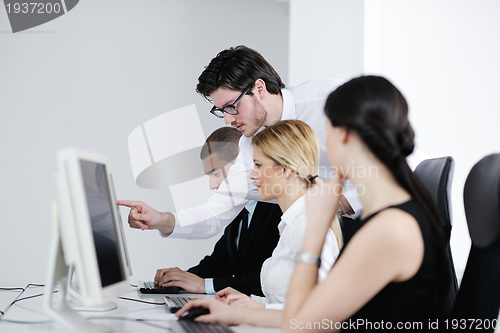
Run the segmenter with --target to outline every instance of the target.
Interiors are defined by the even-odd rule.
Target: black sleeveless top
[[[396,329],[398,322],[405,323],[422,322],[421,330],[427,328],[429,324],[429,319],[434,319],[439,311],[438,306],[438,299],[442,293],[441,275],[437,258],[438,254],[431,242],[431,231],[422,211],[416,202],[412,199],[402,204],[385,208],[396,208],[405,211],[414,217],[418,223],[423,236],[424,246],[424,255],[422,263],[416,274],[408,280],[401,282],[391,282],[346,322],[354,322],[361,320],[368,321],[375,325],[358,327],[357,328],[365,331],[376,330],[380,333],[382,326],[375,326],[383,320],[387,325],[383,328],[388,328],[387,323],[392,322],[392,330]],[[361,227],[376,215],[380,211],[361,221]]]

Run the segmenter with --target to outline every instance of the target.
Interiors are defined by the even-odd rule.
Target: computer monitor
[[[129,261],[118,208],[115,203],[116,199],[112,181],[105,156],[73,148],[58,151],[57,156],[59,172],[56,176],[57,192],[57,204],[52,214],[56,219],[47,275],[45,302],[45,309],[56,324],[72,331],[92,330],[98,332],[110,332],[110,328],[90,323],[68,306],[66,302],[66,293],[68,274],[68,267],[74,267],[78,280],[79,293],[84,306],[97,306],[129,291],[130,287],[127,277],[131,274]],[[51,304],[54,283],[59,283],[61,296],[58,305]]]
[[[92,217],[101,214],[101,218],[97,217],[100,221],[95,221],[102,224],[103,218],[112,218],[113,222],[116,224],[118,247],[124,260],[126,276],[129,277],[132,275],[132,270],[125,237],[123,225],[119,211],[118,206],[115,205],[116,209],[112,209],[111,205],[106,204],[103,206],[98,204],[95,208],[95,202],[91,201],[87,198],[89,208],[89,212],[94,211],[95,215],[91,213],[91,220],[97,219]],[[68,300],[68,305],[75,310],[79,311],[94,312],[100,312],[109,311],[117,308],[117,303],[110,301],[96,305],[83,305],[82,298],[79,291],[79,286],[78,279],[75,278],[75,266],[70,266],[68,274],[68,282],[67,289],[68,293],[71,297]],[[107,168],[109,183],[109,189],[111,192],[113,200],[117,198],[112,175],[111,170]],[[102,176],[98,178],[102,180]],[[106,224],[110,224],[108,220]]]

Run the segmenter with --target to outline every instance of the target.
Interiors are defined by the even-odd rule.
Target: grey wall
[[[376,72],[387,77],[402,91],[409,103],[411,122],[416,134],[416,143],[419,150],[433,157],[452,156],[456,162],[452,185],[451,202],[453,228],[451,238],[451,246],[458,278],[463,275],[470,248],[470,241],[463,202],[463,191],[465,182],[471,168],[483,157],[500,151],[500,135],[498,128],[500,117],[499,77],[500,39],[496,36],[500,28],[498,17],[500,2],[485,0],[469,1],[465,0],[417,1],[384,0],[379,2],[378,15],[378,67]]]
[[[206,135],[224,123],[209,114],[209,104],[194,92],[198,76],[215,54],[228,47],[243,44],[258,50],[268,59],[287,82],[288,54],[288,20],[287,5],[267,0],[244,1],[240,0],[175,0],[165,1],[83,0],[67,14],[49,23],[15,34],[11,32],[4,6],[0,10],[0,178],[0,205],[2,213],[0,237],[0,287],[23,286],[28,282],[43,283],[50,235],[50,203],[55,194],[52,176],[56,169],[55,152],[60,148],[74,146],[106,155],[113,170],[118,198],[141,200],[160,210],[173,208],[169,193],[165,190],[146,190],[135,186],[128,154],[127,139],[130,132],[144,122],[160,114],[195,103]],[[164,240],[155,232],[126,229],[134,274],[131,280],[151,279],[157,268],[173,266],[188,268],[210,251],[217,237],[204,241]],[[128,210],[122,209],[122,216],[125,221]]]
[[[364,50],[365,33],[364,28],[364,12],[365,0],[289,0],[290,19],[289,74],[290,85],[296,85],[310,79],[323,78],[328,77],[346,80],[362,74],[365,59]]]
[[[500,28],[498,17],[500,2],[487,0],[418,0],[290,0],[290,50],[289,77],[292,85],[312,77],[336,77],[348,80],[363,73],[381,75],[391,80],[405,96],[409,104],[409,114],[416,136],[416,146],[419,152],[430,157],[452,156],[455,160],[455,170],[451,188],[451,201],[453,228],[451,239],[451,246],[458,278],[463,274],[469,252],[470,242],[463,202],[463,189],[468,173],[475,163],[485,156],[500,151],[499,113],[500,67],[497,62],[500,57],[500,40],[496,35]]]

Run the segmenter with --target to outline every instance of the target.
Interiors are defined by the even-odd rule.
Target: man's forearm
[[[168,212],[162,212],[164,213],[160,213],[162,217],[162,221],[161,225],[157,229],[166,235],[166,236],[170,235],[173,231],[175,226],[175,217],[172,213]]]
[[[234,204],[230,204],[217,202],[217,198],[222,198],[225,196],[217,195],[213,195],[209,201],[205,204],[194,207],[181,210],[175,214],[173,226],[174,228],[170,237],[176,238],[205,239],[209,238],[221,232],[241,211],[248,201],[247,199],[242,200]],[[166,232],[161,234],[167,236]],[[228,200],[225,197],[224,201]]]

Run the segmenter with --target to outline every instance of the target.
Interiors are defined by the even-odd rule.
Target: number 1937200
[[[454,330],[459,329],[463,330],[464,329],[470,330],[477,329],[496,329],[497,325],[497,319],[490,320],[488,319],[480,320],[482,319],[453,319],[449,320],[447,318],[444,322],[445,324],[445,328]]]
[[[29,13],[36,14],[42,14],[59,13],[62,9],[60,3],[37,3],[31,2],[29,3],[15,3],[11,5],[10,3],[6,4],[7,11],[10,15],[10,13],[21,13],[25,14]]]

